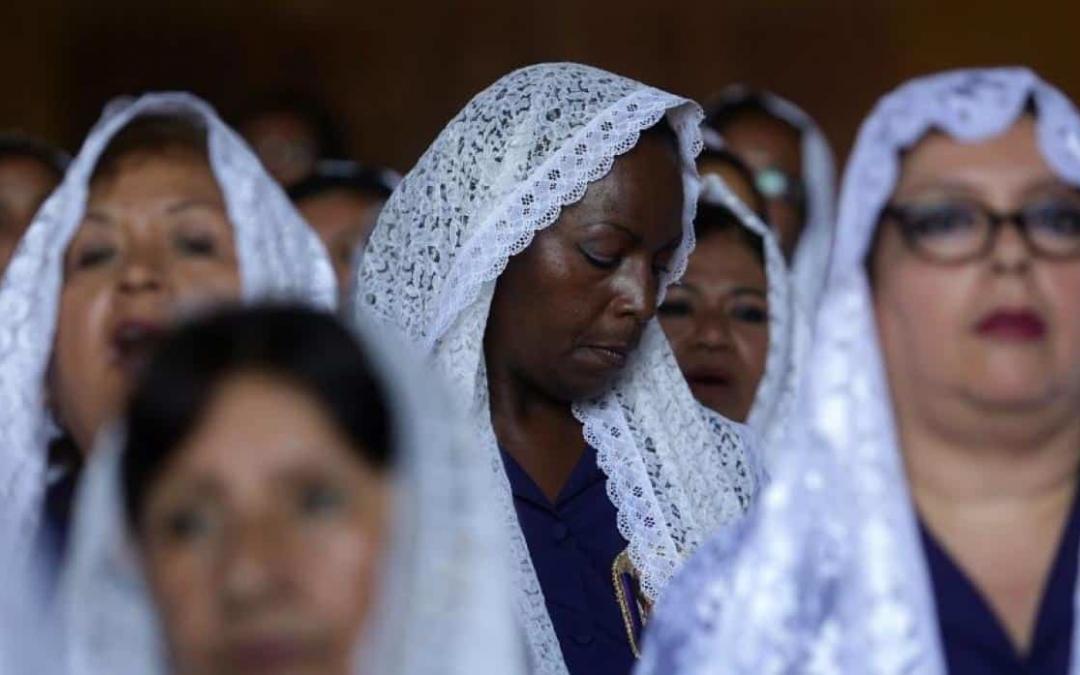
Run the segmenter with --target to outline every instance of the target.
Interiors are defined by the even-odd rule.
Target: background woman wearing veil
[[[0,510],[0,554],[27,560],[36,537],[54,560],[62,554],[71,494],[79,469],[104,423],[116,414],[158,335],[177,319],[214,304],[258,297],[288,297],[326,306],[335,303],[334,274],[321,244],[240,138],[203,102],[187,94],[150,94],[135,100],[118,101],[109,107],[70,166],[62,184],[42,206],[8,266],[0,292],[0,388],[0,476],[4,508]]]

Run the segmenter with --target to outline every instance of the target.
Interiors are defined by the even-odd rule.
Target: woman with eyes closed
[[[481,458],[442,389],[423,376],[417,362],[366,325],[349,331],[330,315],[296,307],[275,305],[225,311],[188,324],[166,338],[140,377],[116,432],[101,437],[80,491],[70,560],[60,587],[70,675],[183,675],[301,673],[320,675],[524,675],[524,662],[498,525],[484,495]]]
[[[1080,116],[1071,101],[1025,68],[952,71],[910,82],[883,99],[863,126],[845,174],[836,244],[791,451],[740,537],[716,539],[685,571],[656,625],[648,672],[705,673],[720,663],[731,673],[802,672],[808,662],[820,673],[1076,673],[1080,624],[1075,620],[1080,522],[1077,487],[1080,442]]]
[[[361,262],[354,291],[358,309],[398,328],[427,352],[469,409],[492,470],[492,502],[505,523],[508,546],[515,564],[518,615],[528,634],[532,667],[538,673],[623,674],[632,668],[639,628],[673,572],[708,532],[740,519],[756,487],[756,469],[735,426],[694,402],[654,315],[667,285],[682,272],[690,245],[698,184],[693,160],[699,146],[699,109],[685,99],[600,70],[575,64],[544,64],[512,72],[478,95],[452,120],[386,204]]]
[[[0,387],[7,403],[2,406],[0,476],[7,489],[0,536],[25,557],[28,540],[36,536],[52,559],[62,554],[70,496],[80,467],[103,423],[115,414],[159,334],[176,319],[207,306],[258,296],[288,296],[330,306],[334,301],[334,275],[320,243],[238,137],[203,102],[184,94],[155,94],[111,105],[73,162],[63,183],[41,209],[8,269],[0,293]]]

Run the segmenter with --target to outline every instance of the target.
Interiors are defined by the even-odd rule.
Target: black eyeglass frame
[[[1037,210],[1036,206],[1006,213],[999,212],[980,204],[970,204],[989,225],[983,243],[970,254],[954,258],[936,256],[919,243],[918,238],[911,227],[913,207],[890,203],[883,208],[879,220],[890,219],[898,224],[900,233],[910,251],[926,261],[941,265],[960,265],[983,259],[990,255],[996,245],[1001,229],[1007,224],[1015,225],[1032,256],[1050,260],[1068,260],[1080,257],[1080,237],[1077,237],[1076,249],[1066,253],[1050,252],[1039,246],[1030,233],[1031,212]],[[1077,205],[1077,213],[1080,213],[1080,205]]]

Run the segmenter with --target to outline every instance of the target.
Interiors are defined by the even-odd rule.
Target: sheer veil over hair
[[[358,325],[355,331],[369,363],[386,394],[396,448],[391,470],[395,487],[390,535],[375,603],[357,640],[357,675],[525,675],[525,643],[513,614],[510,577],[501,525],[485,499],[487,472],[478,447],[444,389],[419,369],[420,360],[398,348],[376,326]],[[71,557],[61,584],[61,605],[68,643],[66,658],[68,675],[164,675],[169,671],[165,648],[124,513],[120,456],[122,433],[117,431],[104,437],[90,462],[79,497]]]
[[[807,344],[808,327],[792,288],[792,280],[774,232],[745,204],[738,198],[718,174],[706,174],[701,177],[701,201],[725,207],[737,216],[743,227],[761,237],[765,258],[765,271],[767,283],[769,326],[769,345],[765,370],[760,383],[746,424],[756,433],[761,463],[765,474],[770,473],[784,447],[783,437],[787,430],[796,396],[796,389]]]
[[[806,316],[812,317],[818,306],[825,284],[835,227],[835,183],[836,171],[833,153],[826,137],[814,119],[794,103],[770,92],[749,89],[743,85],[733,85],[726,88],[710,103],[710,107],[716,107],[754,97],[760,100],[770,114],[798,129],[801,134],[802,173],[806,188],[807,206],[805,226],[791,264],[791,274],[796,295]]]
[[[0,288],[0,517],[0,560],[21,561],[29,557],[40,524],[46,477],[47,446],[58,430],[46,406],[45,380],[57,323],[65,250],[83,219],[91,176],[99,157],[115,134],[139,115],[162,113],[183,115],[206,127],[210,164],[224,195],[229,217],[233,224],[244,295],[248,298],[288,297],[331,308],[335,300],[335,280],[325,250],[238,135],[221,121],[211,107],[197,98],[184,93],[161,93],[113,102],[90,133],[61,185],[44,203],[13,256]]]
[[[666,119],[678,137],[684,188],[684,237],[661,287],[682,275],[692,245],[698,186],[694,158],[700,148],[700,109],[690,101],[604,71],[576,64],[544,64],[512,72],[479,94],[451,121],[396,190],[384,209],[354,278],[356,308],[396,327],[428,352],[469,407],[491,473],[493,506],[502,518],[515,568],[519,616],[527,632],[534,671],[545,675],[567,672],[517,517],[491,423],[482,342],[495,284],[510,257],[526,249],[536,232],[556,222],[562,207],[581,199],[590,183],[605,176],[618,156],[634,147],[641,132]],[[648,598],[656,598],[677,568],[709,533],[742,517],[758,483],[753,456],[744,449],[743,428],[709,412],[693,399],[657,321],[651,321],[633,358],[615,386],[597,400],[576,402],[572,408],[608,479],[607,493],[618,510],[618,523]]]
[[[1037,143],[1048,164],[1065,182],[1080,186],[1080,117],[1070,100],[1025,68],[956,70],[915,80],[884,97],[862,126],[845,176],[831,272],[820,312],[789,451],[754,512],[736,535],[714,538],[688,566],[658,612],[639,673],[725,673],[945,673],[945,669],[929,579],[896,434],[885,371],[877,337],[871,293],[864,262],[874,236],[878,215],[899,180],[900,154],[934,128],[958,140],[976,142],[1007,131],[1032,101],[1037,112]],[[1079,672],[1080,660],[1075,633],[1071,672]]]

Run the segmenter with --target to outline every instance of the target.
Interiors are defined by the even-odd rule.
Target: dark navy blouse
[[[615,558],[628,545],[616,528],[617,512],[606,494],[606,477],[597,465],[595,449],[587,448],[555,502],[551,503],[535,483],[513,458],[504,452],[503,460],[512,490],[517,513],[570,675],[627,675],[635,664],[612,579],[612,566]]]
[[[1018,653],[986,600],[974,584],[950,557],[925,526],[920,527],[936,601],[940,628],[948,670],[951,675],[1068,675],[1071,650],[1074,596],[1080,541],[1080,501],[1075,500],[1043,593],[1030,653],[1023,655]]]

